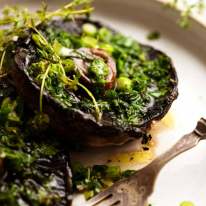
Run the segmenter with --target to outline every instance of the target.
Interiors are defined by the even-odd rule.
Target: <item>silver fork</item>
[[[148,197],[152,194],[156,178],[163,166],[175,157],[180,154],[196,146],[200,140],[206,139],[206,119],[202,118],[198,121],[196,128],[190,133],[182,137],[173,147],[163,154],[157,158],[146,167],[138,171],[128,178],[123,179],[117,182],[112,186],[104,191],[100,193],[88,201],[87,202],[86,206],[142,206],[146,205]]]

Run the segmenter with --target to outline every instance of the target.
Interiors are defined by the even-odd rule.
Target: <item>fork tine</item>
[[[205,118],[201,118],[200,121],[201,121],[205,124],[206,123],[206,119]]]
[[[116,202],[111,206],[126,206],[121,204],[123,203],[121,202]]]
[[[98,203],[102,201],[112,195],[111,190],[111,188],[107,189],[101,192],[95,196],[91,199],[87,201],[87,205],[90,206],[96,205]]]
[[[115,198],[111,197],[109,198],[104,200],[98,204],[96,205],[99,206],[112,206],[119,202],[120,201]]]

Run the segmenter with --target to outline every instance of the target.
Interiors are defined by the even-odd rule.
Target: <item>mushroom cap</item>
[[[154,102],[150,105],[148,107],[144,120],[137,125],[115,125],[107,113],[103,114],[102,120],[98,123],[92,114],[74,108],[70,109],[65,108],[53,97],[45,91],[43,97],[44,105],[44,112],[49,114],[51,126],[58,136],[63,138],[72,143],[85,146],[100,147],[112,145],[122,145],[129,141],[140,138],[146,141],[148,137],[147,132],[154,120],[160,120],[167,113],[173,102],[178,97],[177,84],[178,81],[176,72],[171,60],[166,54],[149,46],[140,44],[141,48],[148,51],[149,60],[155,59],[158,55],[162,55],[166,57],[171,61],[168,67],[170,74],[170,78],[172,79],[170,87],[170,92],[165,96],[163,101],[159,102]],[[29,57],[29,50],[34,49],[30,43],[26,44],[19,41],[18,43],[18,48],[16,51],[13,64],[11,64],[12,69],[11,75],[18,92],[29,106],[34,110],[38,110],[39,96],[39,87],[29,75],[27,71],[28,66],[31,60]],[[99,22],[93,21],[89,19],[76,19],[75,21],[61,20],[54,21],[49,24],[55,27],[60,28],[65,31],[77,35],[82,33],[82,25],[86,23],[93,23],[97,28],[106,27]],[[107,56],[103,51],[94,49],[89,51],[103,58],[108,58],[108,63],[112,65],[112,68],[115,68],[113,61],[109,58]],[[114,73],[117,71],[113,69],[107,78],[113,82]],[[111,87],[110,82],[107,87]],[[113,32],[116,31],[109,29]]]

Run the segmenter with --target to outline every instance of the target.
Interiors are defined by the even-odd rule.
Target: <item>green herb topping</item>
[[[5,94],[0,99],[0,177],[1,181],[0,188],[0,206],[21,206],[26,205],[43,206],[66,205],[68,188],[71,187],[65,182],[69,180],[67,173],[68,162],[66,157],[60,144],[54,141],[51,137],[48,139],[43,138],[45,129],[47,128],[48,118],[28,113],[25,108],[23,102],[16,94],[13,87],[1,82],[0,87],[1,94]],[[41,134],[41,139],[36,137]]]
[[[137,126],[142,123],[153,105],[161,105],[165,98],[171,91],[170,89],[175,81],[171,76],[171,63],[169,58],[161,53],[154,54],[151,48],[141,45],[133,39],[112,31],[104,26],[100,26],[86,18],[78,25],[79,31],[77,32],[67,31],[54,22],[52,17],[60,17],[56,22],[64,20],[70,23],[78,15],[85,15],[92,11],[89,0],[75,0],[62,8],[52,12],[47,11],[46,5],[38,13],[30,14],[29,11],[16,8],[6,8],[3,13],[4,15],[0,21],[0,25],[9,25],[10,27],[1,31],[0,41],[1,59],[0,69],[5,73],[3,66],[5,59],[5,54],[11,52],[16,46],[16,42],[25,40],[32,39],[33,54],[26,49],[23,51],[24,55],[30,55],[32,59],[26,72],[40,88],[39,109],[42,114],[44,110],[43,95],[48,94],[55,98],[64,108],[71,109],[77,109],[87,113],[91,114],[100,122],[104,120],[105,115],[116,125],[123,127]],[[77,25],[80,20],[77,19]],[[9,51],[5,48],[12,49]]]
[[[95,165],[91,167],[85,167],[81,164],[79,163],[75,163],[73,164],[74,182],[74,187],[75,191],[82,192],[84,193],[86,199],[88,199],[92,197],[103,190],[104,189],[110,186],[116,181],[120,180],[122,178],[128,177],[134,173],[136,171],[132,170],[121,171],[120,167],[116,166],[96,165]]]
[[[99,118],[103,115],[107,113],[116,125],[137,125],[141,123],[149,108],[154,102],[159,102],[164,101],[165,96],[169,94],[171,85],[174,83],[170,75],[171,74],[170,59],[162,54],[158,52],[153,59],[150,56],[151,49],[138,44],[135,40],[113,32],[104,27],[99,28],[95,26],[95,33],[91,35],[86,33],[83,29],[86,23],[82,25],[82,34],[78,35],[63,31],[60,27],[45,26],[41,32],[47,38],[48,44],[52,46],[52,54],[56,49],[65,55],[52,56],[49,54],[50,50],[36,38],[34,38],[37,34],[33,37],[34,42],[37,46],[37,56],[38,62],[33,62],[28,70],[29,75],[33,77],[36,83],[40,85],[54,97],[66,108],[74,108],[79,109],[87,113],[96,114]],[[111,71],[111,67],[105,59],[92,53],[88,53],[84,51],[85,46],[94,49],[102,49],[115,62],[117,71],[116,77],[114,74],[112,86],[106,89],[100,85],[106,85],[108,81],[107,79]],[[79,95],[79,88],[83,88],[89,96],[85,94]],[[50,63],[48,64],[48,57]]]
[[[160,37],[161,36],[159,32],[157,31],[152,31],[154,32],[150,32],[147,36],[147,39],[152,41],[153,40],[158,40]]]

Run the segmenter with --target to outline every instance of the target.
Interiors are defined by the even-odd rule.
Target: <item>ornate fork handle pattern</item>
[[[202,118],[198,121],[198,122],[196,127],[194,131],[199,137],[205,139],[206,133],[206,119]]]
[[[193,132],[183,136],[172,148],[165,153],[161,155],[151,163],[151,167],[155,167],[155,170],[157,170],[157,172],[169,161],[178,155],[192,148],[197,145],[200,140],[206,138],[206,120],[203,118],[201,118],[198,122],[196,127]]]

